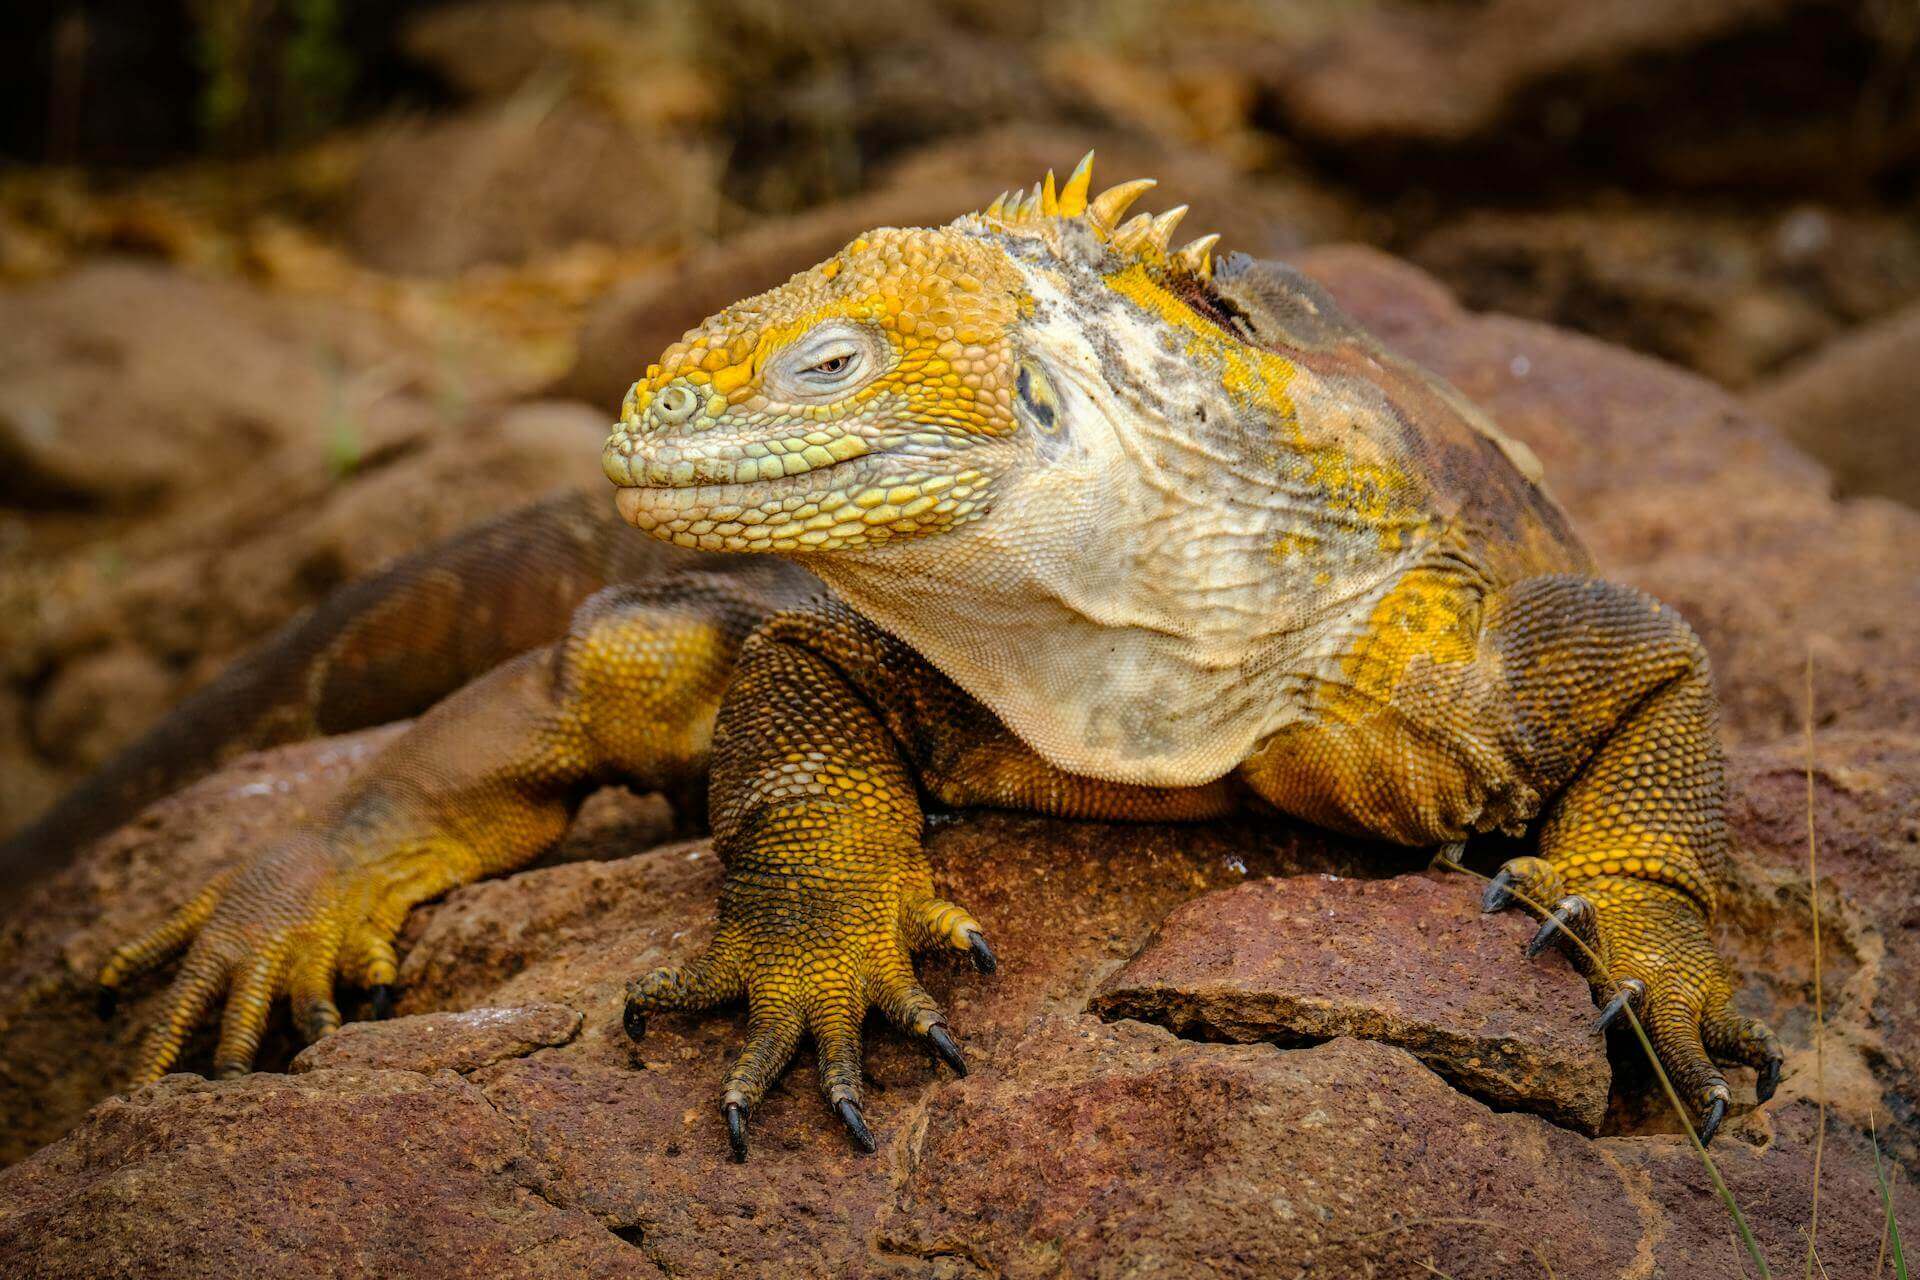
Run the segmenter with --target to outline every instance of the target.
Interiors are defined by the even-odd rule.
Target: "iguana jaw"
[[[861,431],[858,423],[826,424],[804,422],[752,440],[697,438],[656,444],[617,428],[603,456],[603,469],[619,488],[615,498],[622,517],[641,530],[683,546],[716,551],[797,554],[832,551],[945,528],[982,510],[992,475],[1007,453],[990,442],[956,442],[934,431]]]

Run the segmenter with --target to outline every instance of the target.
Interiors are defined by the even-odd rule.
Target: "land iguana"
[[[927,809],[993,806],[1082,819],[1198,820],[1249,808],[1413,846],[1450,847],[1482,832],[1530,837],[1537,852],[1508,860],[1484,892],[1488,911],[1519,902],[1546,911],[1533,950],[1568,933],[1610,1019],[1630,1001],[1708,1139],[1732,1100],[1718,1061],[1754,1066],[1762,1101],[1776,1085],[1782,1054],[1766,1026],[1739,1013],[1707,928],[1727,866],[1723,766],[1707,655],[1682,617],[1639,591],[1600,580],[1525,450],[1446,384],[1386,351],[1296,271],[1170,238],[1185,209],[1125,217],[1149,180],[1091,193],[1091,155],[1060,185],[1047,180],[937,229],[877,229],[779,287],[723,310],[670,347],[629,392],[603,455],[621,517],[658,539],[713,556],[682,570],[625,560],[578,504],[535,509],[444,555],[411,561],[279,645],[282,655],[190,709],[203,731],[241,691],[294,732],[325,726],[325,689],[377,684],[383,664],[410,672],[405,698],[365,696],[333,728],[419,700],[522,648],[421,715],[319,818],[210,885],[162,926],[115,952],[99,979],[109,990],[187,950],[141,1049],[139,1082],[167,1072],[195,1024],[224,1002],[215,1071],[245,1073],[280,996],[307,1038],[337,1028],[336,982],[391,996],[397,930],[416,903],[528,862],[556,840],[593,786],[707,787],[714,846],[727,867],[715,936],[701,953],[630,984],[625,1025],[638,1038],[651,1014],[747,1002],[747,1039],[720,1097],[734,1158],[746,1158],[748,1116],[806,1037],[814,1044],[821,1090],[861,1148],[875,1148],[862,1110],[860,1025],[871,1006],[961,1072],[966,1069],[944,1013],[916,981],[915,951],[952,947],[995,969],[982,922],[937,894],[921,842]],[[467,657],[404,662],[410,625]],[[539,546],[531,575],[511,576],[516,532]],[[522,622],[488,591],[530,600]]]

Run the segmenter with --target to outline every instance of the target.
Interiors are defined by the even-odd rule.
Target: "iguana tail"
[[[635,533],[600,495],[567,491],[482,523],[340,589],[243,656],[0,847],[0,899],[66,862],[89,842],[122,824],[148,805],[246,751],[408,718],[512,656],[564,636],[574,609],[591,594],[615,582],[641,580],[698,558]]]

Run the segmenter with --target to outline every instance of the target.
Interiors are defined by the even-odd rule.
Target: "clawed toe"
[[[1730,1091],[1722,1084],[1710,1090],[1709,1101],[1699,1129],[1699,1136],[1702,1146],[1710,1144],[1725,1118],[1730,1100]]]
[[[926,1035],[933,1048],[935,1055],[951,1069],[957,1076],[964,1077],[968,1072],[967,1065],[958,1047],[948,1031],[943,1025],[936,1023],[928,1028]]]
[[[1526,947],[1526,955],[1530,958],[1536,956],[1560,936],[1572,936],[1590,926],[1594,913],[1591,903],[1581,895],[1568,895],[1555,903]]]
[[[997,959],[983,935],[977,930],[969,930],[967,934],[968,946],[972,961],[977,971],[984,975],[993,975],[997,969]]]
[[[853,1144],[864,1153],[871,1154],[877,1150],[877,1141],[865,1121],[861,1108],[857,1102],[848,1098],[841,1098],[834,1103],[836,1112],[848,1130]]]
[[[731,1160],[735,1163],[745,1163],[748,1155],[747,1132],[747,1122],[750,1108],[743,1102],[730,1100],[723,1105],[723,1114],[728,1131]]]
[[[1619,983],[1614,995],[1603,1008],[1595,1023],[1595,1031],[1604,1032],[1625,1009],[1631,1003],[1637,1006],[1645,1001],[1646,985],[1638,979],[1630,978]]]
[[[1514,902],[1512,887],[1516,878],[1510,867],[1502,867],[1488,882],[1483,892],[1481,901],[1482,911],[1490,914],[1505,910]]]

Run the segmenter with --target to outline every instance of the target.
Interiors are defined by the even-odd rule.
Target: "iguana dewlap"
[[[736,1156],[744,1158],[746,1117],[806,1037],[815,1043],[823,1092],[865,1147],[858,1027],[872,1006],[963,1070],[944,1016],[914,979],[913,950],[952,946],[993,967],[980,921],[936,895],[920,843],[925,805],[1014,807],[1071,817],[1201,820],[1249,804],[1408,845],[1447,846],[1484,831],[1533,836],[1538,854],[1510,861],[1485,899],[1551,911],[1535,945],[1565,932],[1613,1015],[1631,1001],[1709,1137],[1732,1098],[1715,1060],[1755,1065],[1764,1099],[1781,1063],[1771,1032],[1737,1012],[1706,926],[1726,867],[1722,766],[1707,659],[1683,619],[1637,591],[1598,580],[1528,454],[1443,383],[1386,353],[1295,272],[1170,239],[1184,209],[1123,219],[1149,182],[1092,195],[1086,161],[1061,188],[1047,182],[940,229],[878,229],[784,285],[725,310],[677,342],[633,387],[604,454],[624,518],[683,547],[767,556],[600,592],[578,610],[565,637],[504,664],[422,717],[323,818],[219,884],[106,967],[109,988],[191,944],[139,1074],[161,1074],[198,1018],[225,997],[219,1071],[247,1070],[272,1000],[285,993],[309,1036],[337,1026],[336,979],[384,990],[396,976],[392,939],[410,907],[459,883],[520,866],[560,836],[580,795],[603,780],[662,788],[708,778],[715,843],[729,870],[714,942],[691,962],[633,983],[627,1025],[640,1035],[648,1013],[748,1000],[748,1042],[722,1098]]]

